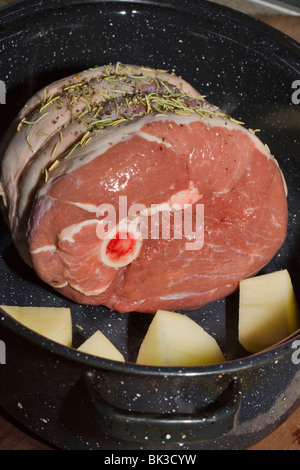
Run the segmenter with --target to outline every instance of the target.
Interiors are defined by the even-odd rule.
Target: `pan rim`
[[[227,16],[241,24],[249,30],[258,31],[267,35],[268,39],[273,39],[277,46],[282,45],[285,49],[292,48],[292,52],[300,58],[300,43],[286,34],[255,17],[225,5],[218,4],[213,1],[202,0],[200,4],[197,0],[68,0],[67,6],[65,0],[16,0],[0,8],[0,22],[7,19],[0,31],[0,38],[5,29],[5,25],[12,17],[12,22],[18,21],[23,17],[34,12],[39,12],[56,8],[68,7],[92,4],[121,4],[119,5],[134,4],[144,6],[155,6],[161,8],[168,8],[178,12],[184,12],[191,15],[200,15],[206,10],[210,10],[210,14],[217,14],[221,17]],[[18,10],[18,15],[15,14]]]

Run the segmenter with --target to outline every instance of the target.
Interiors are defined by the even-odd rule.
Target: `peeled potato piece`
[[[79,347],[78,350],[83,352],[89,354],[93,355],[112,360],[124,362],[125,361],[124,357],[110,341],[99,329]]]
[[[294,332],[299,328],[299,320],[296,301],[290,276],[287,270],[284,270],[258,276],[240,281],[239,330],[239,341],[247,351],[254,353],[259,352],[283,340]]]
[[[0,308],[20,323],[34,331],[52,340],[67,346],[72,346],[72,325],[71,312],[69,308],[59,307],[31,307],[9,306],[1,305]]]
[[[136,362],[137,364],[141,364],[155,366],[191,366],[206,365],[224,362],[225,358],[220,348],[214,338],[207,333],[204,329],[188,317],[182,314],[172,312],[168,311],[158,310],[151,323],[141,345]]]

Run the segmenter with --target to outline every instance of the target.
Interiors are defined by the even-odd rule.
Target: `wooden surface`
[[[10,417],[6,413],[0,409],[0,451],[9,450],[50,450],[55,449],[47,443],[46,443],[34,436],[25,429],[23,428]]]
[[[0,411],[0,450],[56,450],[51,446],[34,436],[4,413]],[[300,407],[287,421],[280,426],[273,433],[251,448],[253,450],[300,450]],[[282,31],[296,40],[300,42],[300,17],[267,16],[259,18],[270,25]],[[0,0],[0,7],[10,2],[7,0]]]
[[[281,16],[277,15],[275,16],[258,17],[260,20],[273,27],[277,29],[296,40],[296,41],[300,42],[300,16]]]

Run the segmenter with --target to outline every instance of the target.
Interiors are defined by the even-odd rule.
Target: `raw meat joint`
[[[240,280],[255,274],[274,257],[285,239],[288,213],[285,182],[276,160],[255,134],[208,102],[184,80],[164,71],[118,64],[94,68],[53,83],[33,96],[26,104],[10,127],[2,144],[1,191],[4,211],[15,245],[23,259],[32,266],[40,278],[68,298],[83,304],[100,304],[120,312],[155,312],[159,309],[172,310],[195,309],[232,293],[237,287]],[[191,230],[182,230],[178,237],[178,216],[183,218],[188,209],[192,215]],[[168,221],[169,236],[153,236],[158,226],[161,231],[164,219]],[[115,208],[115,223],[108,223],[104,207]],[[141,215],[151,220],[146,234],[141,232]],[[196,212],[200,205],[204,208],[203,222],[197,221]],[[120,201],[126,200],[128,215],[121,214]],[[107,236],[98,236],[101,223]],[[201,224],[202,242],[199,246],[198,231]],[[130,208],[142,208],[131,217]]]

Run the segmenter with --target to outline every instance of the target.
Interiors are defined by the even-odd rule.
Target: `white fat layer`
[[[74,224],[70,226],[66,227],[60,232],[59,236],[59,240],[62,241],[67,241],[70,243],[74,243],[75,241],[74,236],[81,231],[83,227],[90,225],[96,225],[100,222],[96,219],[91,219],[93,220],[87,220],[77,224]]]
[[[69,283],[67,281],[61,284],[49,284],[53,287],[57,289],[66,287]]]
[[[218,289],[215,288],[208,291],[204,293],[202,291],[201,293],[197,292],[182,292],[174,294],[172,294],[168,296],[162,296],[161,295],[160,300],[177,300],[182,299],[188,297],[194,296],[199,297],[199,295],[209,294],[214,292]]]
[[[106,291],[109,287],[112,281],[109,282],[109,283],[101,287],[101,288],[89,291],[85,291],[81,286],[71,282],[69,282],[69,285],[74,289],[82,294],[86,296],[94,296],[99,295]]]
[[[49,251],[51,253],[55,253],[56,251],[56,246],[54,245],[46,245],[42,247],[41,247],[30,252],[32,254],[30,255],[35,255],[41,253],[41,252],[45,252]]]
[[[67,201],[67,203],[73,205],[86,211],[90,213],[94,213],[96,214],[98,206],[94,204],[84,203],[69,201]]]
[[[155,142],[161,145],[162,143],[161,139],[159,138],[154,135],[149,134],[143,131],[137,131],[135,135],[136,135],[150,142]],[[172,146],[168,142],[164,142],[164,145],[167,147],[171,148]]]

